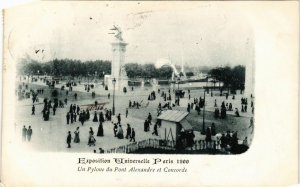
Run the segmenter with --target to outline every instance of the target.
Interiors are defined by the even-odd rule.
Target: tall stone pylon
[[[122,37],[122,32],[119,27],[114,26],[113,30],[117,32],[115,36],[115,41],[111,43],[112,47],[112,56],[111,71],[111,75],[106,75],[105,78],[105,84],[109,86],[108,87],[111,91],[113,88],[113,79],[117,80],[116,81],[115,84],[115,88],[116,90],[120,90],[128,86],[128,78],[124,67],[125,63],[125,59],[126,47],[129,44],[125,42],[124,41]]]

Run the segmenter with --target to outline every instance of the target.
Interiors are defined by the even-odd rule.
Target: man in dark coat
[[[74,103],[72,109],[73,113],[76,113],[76,105]]]
[[[148,115],[148,120],[151,125],[152,117],[151,113],[150,112]]]
[[[120,124],[121,120],[120,112],[117,117],[118,120],[118,124]]]
[[[55,105],[53,108],[53,115],[55,115],[56,109]]]
[[[75,123],[77,119],[77,115],[75,111],[74,113],[74,121]]]
[[[32,109],[32,115],[35,115],[35,106],[33,104]]]
[[[72,132],[68,131],[67,141],[68,147],[66,148],[71,148],[71,142],[72,138],[71,133]]]
[[[149,121],[145,120],[144,125],[144,131],[147,132],[148,130],[148,122]]]
[[[68,125],[69,123],[70,117],[70,113],[68,112],[66,116],[67,122]]]
[[[27,131],[27,140],[30,141],[31,140],[32,132],[31,126],[30,125]]]
[[[133,127],[132,129],[130,139],[130,143],[133,139],[133,142],[135,142],[135,132]]]
[[[221,147],[222,151],[224,151],[226,147],[227,143],[227,140],[225,136],[225,133],[222,133],[222,135],[220,139],[221,143]]]
[[[77,107],[77,115],[79,115],[80,108],[78,104]]]
[[[126,139],[130,138],[131,130],[130,124],[127,124],[127,128]]]
[[[128,108],[126,108],[126,119],[128,115]]]
[[[88,109],[86,109],[86,120],[89,120],[90,118],[90,114]]]
[[[198,114],[199,116],[200,114],[200,110],[201,112],[199,104],[197,103],[195,108]]]
[[[71,122],[72,125],[74,118],[74,116],[72,111],[70,116]]]
[[[73,105],[71,103],[69,112],[71,113],[73,109]]]
[[[207,146],[210,146],[211,140],[212,142],[211,134],[211,130],[208,126],[206,130],[206,135],[205,139]]]
[[[157,126],[157,122],[154,126],[154,130],[152,134],[153,135],[154,133],[157,137],[158,135]]]

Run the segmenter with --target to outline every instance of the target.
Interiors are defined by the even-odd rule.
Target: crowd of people
[[[92,122],[99,123],[98,130],[96,135],[100,137],[104,136],[103,125],[105,121],[110,121],[112,125],[114,137],[118,139],[128,139],[131,143],[131,141],[135,142],[136,133],[129,123],[124,123],[122,121],[120,112],[117,116],[116,114],[117,121],[112,121],[112,112],[109,108],[98,112],[89,110],[88,108],[82,108],[77,104],[70,104],[70,108],[66,115],[66,121],[67,125],[79,122],[83,126],[85,122],[90,120],[90,112],[94,113],[92,120]],[[161,115],[164,110],[171,110],[177,106],[179,106],[179,97],[177,98],[175,94],[172,101],[171,89],[163,90],[158,89],[157,92],[151,90],[148,96],[148,101],[153,101],[159,99],[159,103],[157,109],[157,116]],[[214,107],[215,107],[214,116],[217,118],[225,119],[228,111],[233,111],[234,107],[236,107],[234,113],[237,117],[240,116],[238,108],[232,104],[236,102],[226,102],[229,98],[229,94],[224,95],[226,100],[222,101],[219,106],[215,98]],[[63,108],[68,102],[66,97],[64,101],[56,99],[49,99],[45,98],[43,102],[44,106],[42,112],[44,121],[49,121],[51,110],[53,115],[55,115],[57,108]],[[199,97],[192,98],[189,89],[188,92],[187,100],[188,97],[187,112],[191,113],[193,109],[200,115],[201,110],[207,105],[205,98]],[[152,116],[150,112],[144,122],[144,132],[149,132],[156,136],[159,135],[158,130],[161,124],[158,119],[154,124],[153,122]],[[234,147],[237,143],[237,133],[227,132],[228,133],[223,133],[220,139],[220,146],[225,148],[229,146]],[[80,132],[78,126],[74,132],[74,138],[73,140],[71,131],[68,131],[67,138],[67,142],[68,148],[71,148],[72,139],[74,143],[80,143]],[[44,93],[44,89],[37,89],[36,91],[30,90],[33,104],[31,110],[31,115],[36,115],[36,111],[35,104],[38,100],[38,95]],[[211,127],[207,127],[205,131],[207,145],[210,146],[211,139],[216,133],[216,127],[212,123]],[[88,146],[96,146],[96,139],[94,136],[94,132],[92,127],[90,127],[88,138]],[[129,100],[129,104],[125,113],[126,119],[128,115],[128,108],[134,109],[139,109],[141,106],[141,102],[133,101]],[[179,135],[186,138],[188,146],[192,145],[194,134],[189,132],[189,133]],[[241,98],[241,112],[247,112],[248,101],[247,98]],[[33,130],[30,128],[26,129],[26,133],[25,138],[29,141]],[[72,86],[76,86],[75,83],[68,83],[69,90],[65,91],[68,97],[69,91],[72,91]],[[252,100],[251,101],[252,114],[254,110],[254,104]],[[22,89],[27,85],[23,84],[18,92],[22,92]],[[77,93],[74,93],[74,99],[77,100]],[[156,95],[160,95],[162,99],[157,98]],[[235,95],[233,95],[231,100],[235,100]],[[122,130],[124,125],[126,124],[126,129]],[[149,130],[152,125],[153,131]],[[22,131],[23,137],[24,140],[24,131]],[[108,99],[110,99],[110,94],[108,94]],[[30,135],[26,134],[31,131]]]

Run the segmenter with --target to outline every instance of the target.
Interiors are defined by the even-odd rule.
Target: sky
[[[244,15],[236,6],[225,6],[221,3],[207,2],[174,2],[170,3],[148,2],[61,2],[54,4],[50,2],[44,2],[8,9],[5,13],[5,36],[7,40],[10,55],[17,60],[27,56],[38,61],[45,62],[56,58],[61,59],[67,58],[85,61],[90,60],[112,60],[111,43],[114,39],[113,35],[108,34],[113,25],[119,26],[123,33],[123,38],[128,44],[126,54],[126,63],[134,62],[143,63],[155,62],[161,58],[169,58],[175,65],[183,63],[193,66],[243,65],[252,58],[253,42],[253,29]]]

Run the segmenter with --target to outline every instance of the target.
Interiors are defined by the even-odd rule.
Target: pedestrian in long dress
[[[128,115],[128,108],[126,108],[126,119]]]
[[[92,127],[90,127],[89,135],[88,144],[89,146],[94,145],[95,146],[96,139],[95,139],[93,135],[94,135],[94,133]]]
[[[132,129],[130,139],[130,143],[133,139],[133,142],[135,142],[135,132],[133,127]]]
[[[72,132],[68,131],[67,141],[68,147],[66,148],[71,148],[71,142],[72,138],[71,133]]]
[[[104,121],[104,118],[102,110],[99,115],[99,122],[100,120],[103,124]]]
[[[74,131],[75,136],[74,139],[74,143],[79,143],[80,142],[79,133],[79,128],[78,126],[75,132]]]
[[[27,131],[27,141],[30,141],[31,140],[32,132],[31,126],[30,125]]]
[[[103,126],[101,120],[98,128],[97,136],[103,136],[104,132],[103,131]]]
[[[88,145],[90,146],[94,145],[92,146],[95,146],[96,139],[94,138],[93,134],[90,133],[89,136]]]
[[[122,126],[120,124],[118,128],[117,136],[119,139],[123,139],[124,138]]]
[[[117,124],[115,122],[113,130],[114,132],[114,136],[116,137],[117,136],[117,132],[118,128]]]
[[[26,141],[27,129],[25,126],[23,126],[22,131],[22,140],[25,141]]]
[[[95,111],[94,115],[93,122],[98,122],[98,119],[96,111]]]

